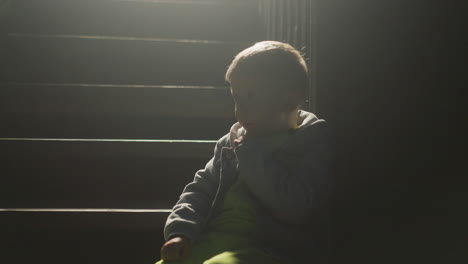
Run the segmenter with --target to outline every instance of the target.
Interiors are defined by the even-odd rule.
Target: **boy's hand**
[[[236,149],[238,145],[244,141],[245,136],[242,136],[234,140],[233,147],[235,149]]]
[[[177,236],[169,240],[162,246],[161,251],[161,256],[164,261],[170,261],[183,260],[187,259],[190,254],[191,248],[190,239],[186,237],[182,236]]]

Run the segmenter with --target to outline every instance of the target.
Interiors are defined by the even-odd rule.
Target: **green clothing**
[[[224,205],[220,213],[209,222],[207,226],[207,232],[210,231],[224,232],[232,234],[240,235],[244,237],[247,235],[251,234],[253,228],[255,224],[255,211],[252,205],[252,200],[250,199],[247,187],[243,181],[238,178],[230,187],[225,196]]]
[[[255,219],[256,221],[255,210],[252,198],[246,185],[238,176],[236,181],[230,186],[225,196],[224,204],[221,212],[217,215],[208,223],[206,232],[221,232],[245,238],[254,233]],[[263,138],[262,139],[265,144],[267,151],[271,151],[283,144],[291,134],[285,132],[283,133],[276,133]]]
[[[254,229],[256,217],[252,199],[244,182],[237,177],[236,181],[231,185],[226,193],[223,206],[220,212],[212,218],[201,235],[200,239],[193,244],[190,256],[184,261],[172,261],[164,262],[162,259],[155,264],[173,263],[182,264],[207,264],[211,263],[236,264],[246,263],[269,264],[280,263],[278,259],[261,250],[252,238],[255,231]],[[282,133],[269,136],[263,139],[267,145],[269,151],[281,145],[287,138],[290,134],[286,133]]]

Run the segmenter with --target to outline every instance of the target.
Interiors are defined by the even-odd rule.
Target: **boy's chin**
[[[289,128],[275,127],[270,128],[260,127],[262,128],[256,127],[252,127],[249,129],[244,127],[246,130],[246,134],[250,136],[267,136],[278,133],[285,132],[285,133],[289,131]]]

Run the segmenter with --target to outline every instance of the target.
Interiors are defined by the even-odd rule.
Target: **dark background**
[[[335,242],[332,263],[352,263],[356,262],[375,263],[462,263],[462,256],[466,256],[466,234],[463,230],[466,209],[461,182],[464,153],[461,149],[464,135],[461,131],[465,121],[461,112],[461,101],[457,99],[457,90],[467,85],[462,81],[463,55],[466,43],[462,38],[464,30],[460,10],[445,1],[333,1],[320,1],[319,7],[318,50],[318,112],[334,126],[337,142],[335,212]]]

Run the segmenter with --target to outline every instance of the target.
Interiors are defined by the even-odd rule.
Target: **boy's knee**
[[[226,251],[226,252],[221,253],[203,262],[203,264],[242,264],[236,256],[235,252]]]
[[[165,261],[162,259],[158,261],[153,264],[178,264],[181,262],[177,261]]]

